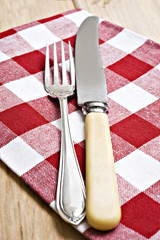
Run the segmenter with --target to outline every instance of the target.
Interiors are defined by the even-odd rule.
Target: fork
[[[56,207],[57,211],[63,220],[74,225],[78,225],[85,217],[85,188],[84,183],[79,166],[74,147],[71,135],[68,116],[68,107],[67,98],[74,94],[75,86],[75,72],[74,63],[70,41],[69,44],[70,80],[70,84],[68,81],[66,71],[65,53],[64,51],[63,40],[61,43],[62,73],[62,83],[60,83],[58,67],[57,55],[56,44],[54,44],[54,75],[53,84],[51,84],[50,74],[49,53],[49,44],[46,45],[45,73],[45,89],[51,97],[57,97],[59,101],[60,105],[61,115],[61,144],[60,157],[57,188],[56,195]]]

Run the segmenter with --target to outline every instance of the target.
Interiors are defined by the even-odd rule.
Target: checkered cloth
[[[102,232],[92,229],[85,220],[76,228],[88,238],[93,240],[116,239],[149,239],[153,240],[160,239],[160,157],[158,151],[159,147],[160,121],[159,101],[160,89],[160,45],[133,32],[100,19],[99,33],[100,51],[106,76],[109,104],[109,116],[112,140],[122,213],[121,224],[112,232]],[[69,39],[74,50],[75,39],[78,28],[84,19],[91,14],[83,10],[78,9],[38,21],[9,30],[0,34],[0,96],[1,100],[0,127],[0,157],[4,163],[28,184],[35,191],[55,210],[55,195],[60,147],[60,113],[58,101],[48,98],[43,86],[44,74],[45,49],[46,41],[50,43],[57,42],[57,48],[60,49],[60,41],[63,40],[66,48],[66,55]],[[69,119],[75,148],[84,179],[84,117],[76,102],[76,96],[69,103]],[[53,56],[51,55],[50,60],[53,66]],[[53,48],[51,46],[50,55]],[[60,62],[60,52],[58,58]]]

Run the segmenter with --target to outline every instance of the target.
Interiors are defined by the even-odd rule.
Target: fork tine
[[[47,42],[46,44],[46,49],[45,64],[45,85],[46,87],[50,85],[50,71],[49,56],[49,46]]]
[[[56,43],[54,43],[54,83],[56,86],[59,82],[59,78],[58,67],[57,54]]]
[[[67,85],[67,80],[66,67],[65,56],[64,49],[63,40],[61,43],[62,58],[62,83],[63,85]]]
[[[69,42],[69,53],[70,65],[70,69],[71,83],[74,87],[75,84],[75,72],[74,61],[73,57],[72,52],[70,41]]]

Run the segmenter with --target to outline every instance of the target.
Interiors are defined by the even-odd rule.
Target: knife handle
[[[89,223],[92,227],[98,230],[110,230],[116,227],[120,221],[121,217],[121,211],[118,192],[117,182],[115,170],[112,146],[110,134],[109,124],[108,117],[105,113],[100,113],[92,112],[87,114],[86,119],[86,130],[85,128],[86,136],[86,216]]]

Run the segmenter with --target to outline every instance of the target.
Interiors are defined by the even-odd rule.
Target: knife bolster
[[[110,230],[114,228],[119,224],[121,217],[121,212],[118,191],[116,175],[115,171],[113,154],[110,134],[108,118],[107,114],[103,113],[98,113],[92,112],[86,115],[86,127],[85,131],[86,135],[86,216],[89,223],[92,227],[98,230]]]
[[[103,102],[95,101],[97,102],[93,101],[95,102],[86,102],[83,107],[83,109],[86,114],[91,112],[95,112],[106,113],[104,112],[108,111],[108,104],[107,102]]]

